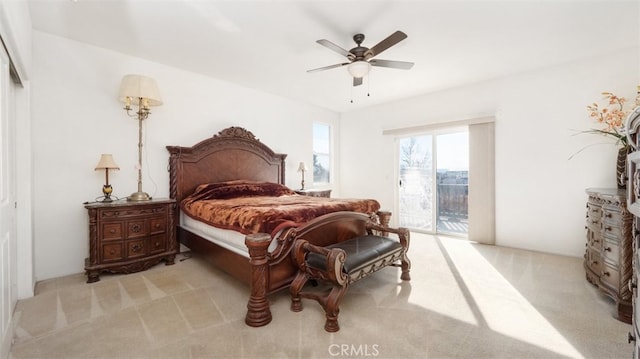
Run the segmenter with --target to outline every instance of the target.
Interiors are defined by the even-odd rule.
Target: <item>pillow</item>
[[[225,199],[243,197],[266,196],[278,197],[284,195],[296,194],[294,191],[283,185],[275,183],[243,180],[236,180],[232,181],[204,184],[198,186],[192,195],[188,197],[191,201],[195,200],[218,199]]]

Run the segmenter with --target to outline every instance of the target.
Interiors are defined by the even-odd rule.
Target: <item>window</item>
[[[323,184],[330,183],[331,177],[331,125],[319,123],[313,123],[313,182],[316,183]]]

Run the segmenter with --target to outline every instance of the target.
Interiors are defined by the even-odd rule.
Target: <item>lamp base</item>
[[[144,192],[136,192],[127,197],[127,201],[147,201],[152,199],[150,195]]]

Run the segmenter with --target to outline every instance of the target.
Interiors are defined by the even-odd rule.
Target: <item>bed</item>
[[[299,233],[305,233],[305,239],[317,245],[328,245],[360,230],[351,227],[347,215],[344,221],[332,221],[335,225],[323,225],[321,229],[316,228],[313,221],[281,221],[279,225],[266,231],[246,231],[242,233],[228,228],[216,228],[195,220],[181,210],[176,210],[177,239],[192,251],[199,253],[216,266],[248,285],[250,289],[245,320],[247,325],[255,327],[266,325],[272,320],[267,296],[290,285],[297,272],[297,268],[290,255],[293,241]],[[260,141],[249,131],[240,127],[229,127],[191,147],[167,146],[169,152],[170,196],[179,204],[206,185],[239,180],[285,185],[285,154],[277,154]],[[390,212],[377,211],[368,214],[384,227],[389,224]],[[238,236],[242,241],[238,245]]]

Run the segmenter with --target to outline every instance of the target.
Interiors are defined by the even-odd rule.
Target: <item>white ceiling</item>
[[[341,112],[567,62],[604,53],[615,55],[617,49],[639,46],[639,1],[492,1],[308,1],[102,0],[28,0],[34,29],[121,52]],[[352,36],[358,32],[366,35],[363,46],[371,47],[398,29],[404,31],[409,37],[376,58],[415,62],[411,71],[374,67],[362,86],[353,89],[345,67],[309,74],[306,70],[343,62],[345,58],[314,42],[324,38],[346,49],[355,47]]]

